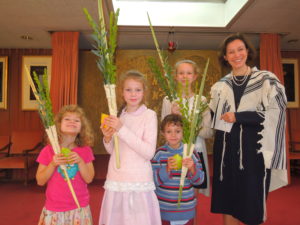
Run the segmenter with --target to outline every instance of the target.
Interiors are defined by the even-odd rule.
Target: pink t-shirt
[[[76,204],[73,199],[67,183],[65,180],[59,167],[57,167],[51,177],[47,183],[45,209],[53,211],[60,212],[72,210],[77,208]],[[72,184],[80,205],[82,207],[89,205],[89,194],[86,183],[82,178],[77,164],[74,164],[67,167],[67,170]],[[52,160],[54,153],[52,146],[48,145],[43,148],[38,157],[36,162],[47,166]],[[87,146],[83,147],[77,147],[71,150],[77,152],[84,161],[88,163],[94,160],[94,156],[91,148]]]

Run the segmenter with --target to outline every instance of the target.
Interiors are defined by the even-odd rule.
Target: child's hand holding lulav
[[[172,170],[176,170],[177,168],[177,162],[174,157],[169,157],[167,161],[167,171],[170,172]]]
[[[119,130],[123,125],[119,118],[115,116],[111,115],[109,117],[105,118],[105,125],[106,125],[116,130],[116,131],[120,131]]]
[[[52,162],[52,165],[56,167],[56,166],[63,165],[67,163],[68,163],[68,159],[64,154],[60,153],[61,154],[57,154],[53,155],[53,158],[51,164]]]
[[[115,132],[115,129],[114,129],[110,127],[108,127],[105,123],[101,125],[100,128],[103,134],[105,143],[107,143],[111,141],[112,137]]]
[[[181,115],[180,108],[177,102],[173,102],[171,106],[171,113],[179,115]]]
[[[182,165],[187,168],[189,169],[187,170],[193,174],[195,173],[195,164],[192,158],[190,157],[188,158],[186,158],[182,160]]]
[[[68,163],[70,164],[72,164],[79,163],[77,164],[84,163],[84,161],[79,155],[77,152],[72,151],[69,155],[68,158]]]

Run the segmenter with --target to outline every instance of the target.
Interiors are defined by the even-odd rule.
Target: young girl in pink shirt
[[[93,180],[94,174],[94,168],[92,162],[94,158],[92,150],[89,146],[93,146],[94,137],[89,123],[82,109],[76,105],[68,105],[63,107],[57,115],[55,121],[59,139],[60,147],[71,149],[71,153],[67,156],[63,154],[55,154],[50,144],[41,150],[37,160],[39,164],[36,176],[38,185],[44,186],[47,182],[46,197],[46,201],[39,220],[39,225],[92,225],[92,218],[89,206],[89,193],[86,185]],[[66,165],[68,174],[72,184],[81,208],[78,209],[69,189],[59,165]]]
[[[100,215],[99,225],[160,225],[161,221],[158,201],[154,192],[155,188],[150,160],[153,158],[156,148],[157,130],[157,117],[155,112],[144,105],[146,86],[146,82],[144,76],[140,73],[136,71],[128,71],[122,78],[122,95],[125,103],[123,108],[120,113],[120,117],[110,116],[105,119],[101,127],[104,137],[104,145],[107,151],[110,155],[107,177],[104,186],[105,191],[102,203]],[[115,153],[114,149],[113,134],[117,134],[119,141],[120,163],[120,170],[116,166]]]

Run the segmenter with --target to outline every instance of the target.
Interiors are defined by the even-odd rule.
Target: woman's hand
[[[225,120],[223,121],[230,123],[235,123],[236,121],[235,113],[233,112],[228,112],[226,113],[221,116],[221,120]]]
[[[180,108],[177,102],[172,102],[171,109],[171,113],[174,114],[181,115]]]
[[[193,174],[195,173],[195,165],[193,160],[190,156],[189,158],[186,158],[182,160],[182,166],[186,167],[187,168],[189,169],[187,170]]]
[[[119,118],[115,116],[111,115],[110,116],[104,119],[104,125],[108,126],[109,127],[115,129],[113,130],[119,131],[119,130],[123,125]]]
[[[177,163],[175,159],[173,158],[175,157],[169,157],[167,161],[167,172],[171,172],[169,171],[177,169]]]

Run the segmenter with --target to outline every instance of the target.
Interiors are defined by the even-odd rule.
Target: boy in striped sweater
[[[182,156],[183,150],[182,138],[183,136],[183,125],[181,116],[174,114],[170,114],[164,118],[161,124],[161,131],[167,143],[159,148],[151,162],[152,164],[154,176],[154,180],[156,187],[156,193],[159,201],[162,221],[162,225],[192,225],[195,214],[195,210],[197,202],[193,186],[196,185],[200,185],[204,180],[204,174],[200,160],[197,154],[194,153],[191,158],[182,159],[182,165],[188,167],[188,172],[185,181],[183,189],[181,203],[179,209],[177,204],[178,200],[180,178],[181,172],[181,166],[179,169],[176,158],[178,158],[177,154]]]

